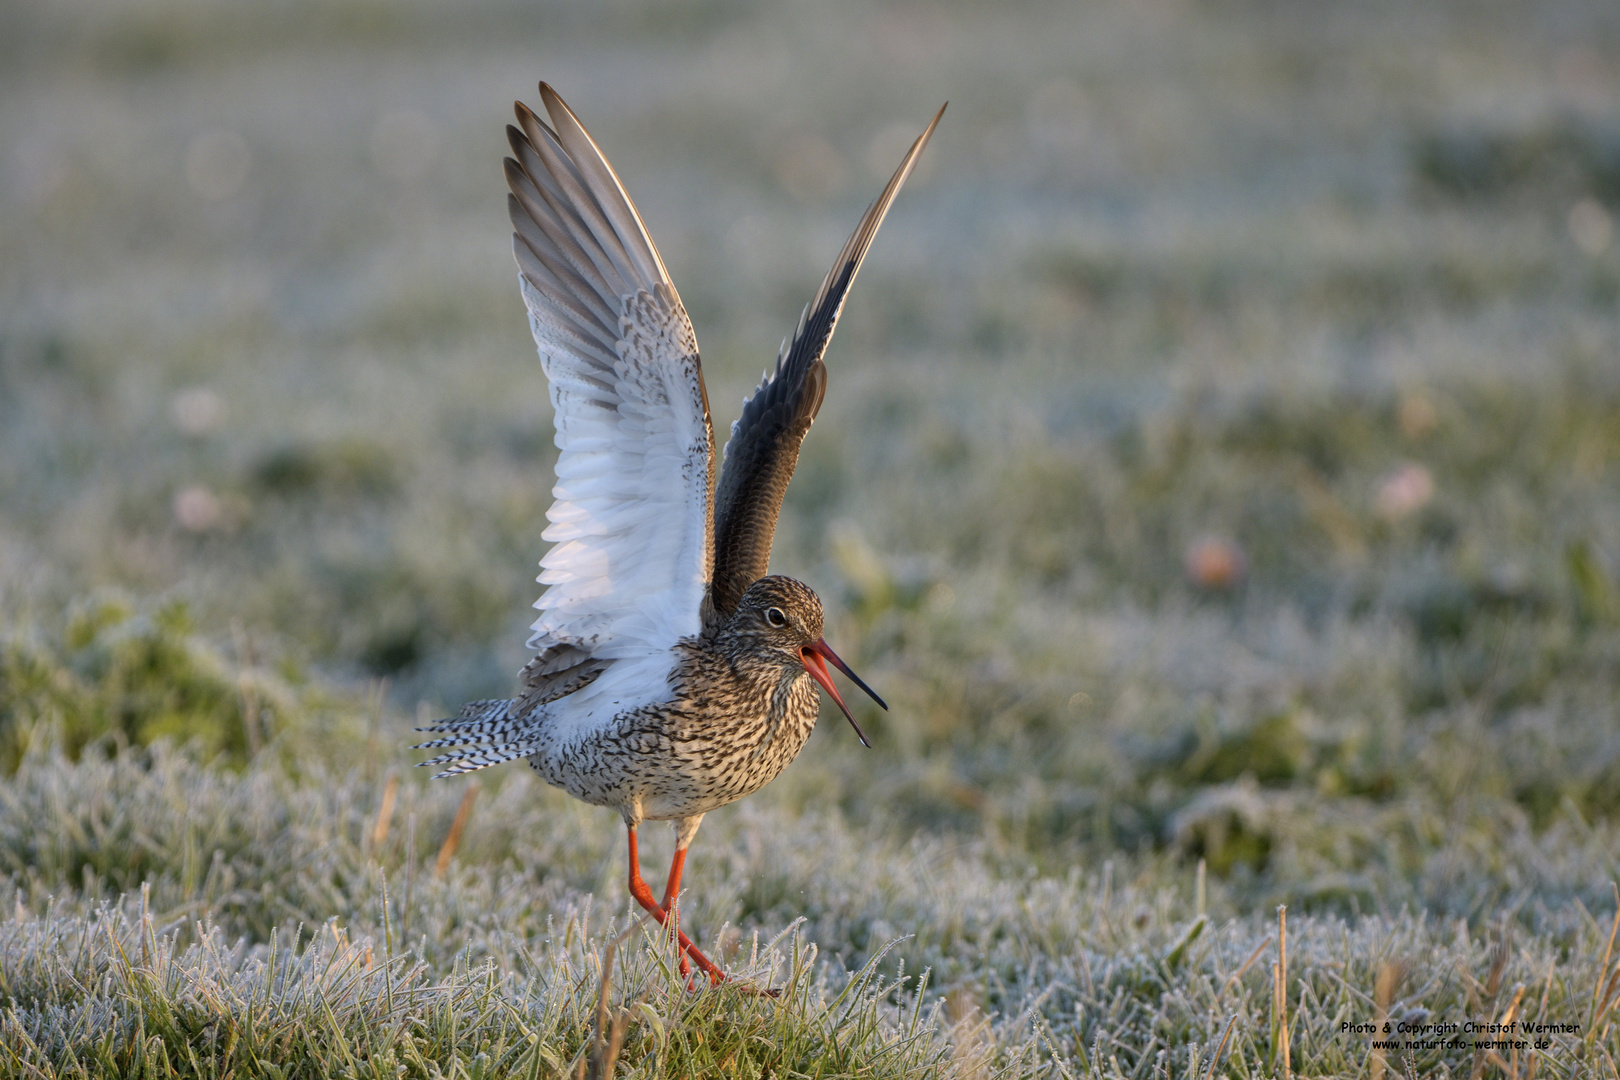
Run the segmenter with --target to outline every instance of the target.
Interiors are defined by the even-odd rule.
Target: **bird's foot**
[[[730,987],[745,995],[764,997],[775,999],[780,998],[783,992],[781,988],[761,987],[721,971],[717,977],[710,975],[708,982],[704,982],[699,973],[695,972],[686,978],[685,989],[690,993],[698,993],[705,989],[714,988],[723,985]]]

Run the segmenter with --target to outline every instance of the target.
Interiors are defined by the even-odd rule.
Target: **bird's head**
[[[871,745],[849,711],[831,678],[826,665],[829,661],[886,710],[886,703],[839,658],[823,639],[823,608],[815,592],[803,583],[784,576],[774,575],[759,579],[745,591],[728,623],[728,630],[737,637],[746,640],[751,649],[782,657],[787,665],[800,665],[832,698],[849,721],[864,746]]]

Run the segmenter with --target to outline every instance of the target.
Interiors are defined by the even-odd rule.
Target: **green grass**
[[[870,968],[830,986],[814,964],[814,949],[795,939],[744,969],[755,980],[779,974],[775,999],[728,988],[690,994],[657,940],[632,925],[604,950],[571,919],[562,932],[578,938],[573,948],[510,949],[500,957],[435,973],[418,956],[389,954],[352,941],[332,922],[304,938],[253,948],[230,944],[217,928],[197,924],[191,944],[157,927],[150,912],[103,908],[91,919],[44,919],[7,938],[6,989],[15,1005],[0,1017],[9,1069],[47,1075],[259,1075],[276,1078],[345,1076],[566,1076],[587,1065],[603,1074],[611,1067],[594,1043],[598,1030],[618,1054],[623,1076],[766,1075],[935,1075],[947,1055],[918,999],[906,1010],[885,1002],[894,987]],[[603,965],[627,939],[634,944],[616,968]]]
[[[628,1009],[619,1076],[921,1076],[1202,1074],[1229,1021],[1222,1076],[1273,1075],[1279,1067],[1272,972],[1278,925],[1236,888],[1167,857],[1119,856],[1096,868],[1040,873],[995,841],[955,842],[852,823],[838,814],[748,804],[707,828],[683,917],[740,977],[781,997],[685,989],[660,938],[628,923],[617,825],[516,773],[485,787],[464,842],[441,879],[431,868],[460,794],[448,785],[401,784],[387,836],[376,842],[382,775],[289,772],[270,754],[238,775],[157,745],[146,755],[31,756],[5,793],[0,863],[11,882],[0,929],[1,1061],[14,1075],[130,1075],[150,1063],[159,1075],[568,1075],[591,1041],[605,953],[615,951],[609,1016]],[[1350,916],[1293,912],[1287,923],[1289,1055],[1300,1075],[1361,1075],[1370,1039],[1341,1028],[1375,1018],[1380,972],[1402,978],[1382,999],[1386,1016],[1443,1020],[1497,1017],[1521,989],[1522,1017],[1581,1026],[1543,1052],[1544,1068],[1562,1069],[1620,1051],[1603,991],[1620,962],[1606,947],[1611,927],[1576,899],[1553,902],[1541,874],[1586,874],[1616,845],[1612,826],[1577,834],[1567,829],[1477,852],[1453,843],[1432,872],[1479,882],[1481,857],[1528,891],[1471,922],[1410,909]],[[1418,1051],[1423,1076],[1469,1068],[1468,1049]]]
[[[780,781],[705,822],[682,910],[706,946],[786,997],[686,993],[643,928],[617,946],[606,1028],[627,1008],[617,1075],[1205,1076],[1241,1076],[1303,1075],[1374,1077],[1364,1024],[1377,1014],[1463,1021],[1504,1010],[1583,1027],[1542,1054],[1536,1075],[1608,1075],[1618,1045],[1607,1023],[1620,837],[1620,249],[1615,239],[1620,29],[1612,3],[1560,0],[1520,6],[1053,3],[887,7],[667,0],[577,7],[290,0],[241,10],[189,0],[47,0],[0,19],[0,719],[0,1075],[560,1075],[592,1070],[602,960],[629,924],[621,826],[511,768],[434,786],[410,770],[411,726],[509,686],[520,663],[554,455],[546,393],[514,289],[498,172],[509,101],[548,78],[581,114],[632,190],[694,318],[718,424],[727,423],[892,162],[889,143],[952,100],[936,141],[884,227],[829,355],[830,392],[787,498],[773,563],[823,595],[830,640],[894,707],[857,706],[873,752],[828,723]],[[1528,1075],[1453,1048],[1385,1062],[1382,1075]],[[1276,906],[1288,906],[1288,1040],[1275,1014]],[[466,790],[472,817],[441,878],[434,867]],[[1239,569],[1200,578],[1200,551]],[[668,842],[649,829],[649,875]]]

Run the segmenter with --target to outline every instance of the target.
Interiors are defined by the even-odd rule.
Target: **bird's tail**
[[[456,716],[416,729],[423,732],[447,732],[447,736],[416,745],[411,749],[455,748],[450,752],[419,763],[419,767],[444,765],[448,767],[435,774],[434,778],[442,778],[478,770],[507,761],[528,757],[534,751],[531,718],[517,711],[522,699],[489,699],[466,703]]]

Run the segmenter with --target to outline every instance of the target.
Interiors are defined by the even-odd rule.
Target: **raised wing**
[[[677,640],[701,630],[701,610],[712,572],[713,435],[696,342],[688,317],[640,216],[601,151],[550,86],[539,86],[550,126],[518,102],[518,127],[507,128],[514,157],[505,162],[520,284],[556,413],[557,480],[543,538],[556,544],[541,561],[544,590],[529,645],[541,652],[524,672],[530,706],[579,689],[615,660],[664,657]]]
[[[716,531],[712,596],[715,617],[730,614],[749,585],[767,574],[770,550],[783,497],[795,467],[802,442],[823,401],[827,377],[823,359],[849,289],[893,199],[909,175],[945,111],[943,106],[903,159],[882,193],[866,212],[802,315],[791,341],[784,343],[773,373],[768,373],[747,401],[727,443],[715,510]]]

